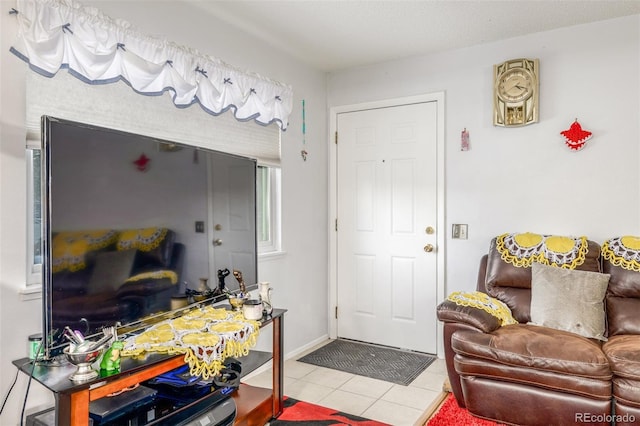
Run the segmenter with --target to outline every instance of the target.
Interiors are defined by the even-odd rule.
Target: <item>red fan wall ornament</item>
[[[149,166],[150,158],[148,158],[143,152],[133,163],[139,171],[143,172],[147,171],[147,170]]]
[[[581,150],[584,146],[587,140],[591,139],[592,135],[592,132],[583,130],[580,124],[577,119],[572,124],[569,129],[559,132],[565,137],[565,143],[571,150],[576,151]]]

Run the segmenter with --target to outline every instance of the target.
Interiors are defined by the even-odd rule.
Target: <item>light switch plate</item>
[[[465,239],[465,241],[468,237],[468,225],[466,224],[453,224],[452,227],[452,238],[455,239]]]

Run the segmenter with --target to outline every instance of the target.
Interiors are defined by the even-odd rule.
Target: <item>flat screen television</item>
[[[141,135],[43,116],[42,125],[43,307],[44,360],[52,360],[68,342],[63,336],[66,326],[89,337],[101,335],[103,327],[119,325],[119,331],[128,332],[183,309],[184,294],[206,295],[208,299],[199,303],[213,303],[226,299],[220,288],[233,293],[239,292],[241,280],[248,290],[257,289],[256,160]],[[239,271],[242,278],[234,277],[233,271]]]

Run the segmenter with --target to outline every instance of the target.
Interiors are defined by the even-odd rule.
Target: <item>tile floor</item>
[[[408,386],[404,386],[300,362],[295,360],[318,348],[317,347],[284,362],[284,394],[293,398],[397,426],[413,425],[431,404],[441,393],[446,376],[445,360],[441,359],[436,360]],[[249,385],[271,387],[271,369],[243,380]]]

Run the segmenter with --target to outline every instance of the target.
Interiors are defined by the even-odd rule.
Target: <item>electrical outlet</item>
[[[195,224],[195,232],[198,233],[203,233],[205,232],[205,228],[204,221],[196,221]]]

